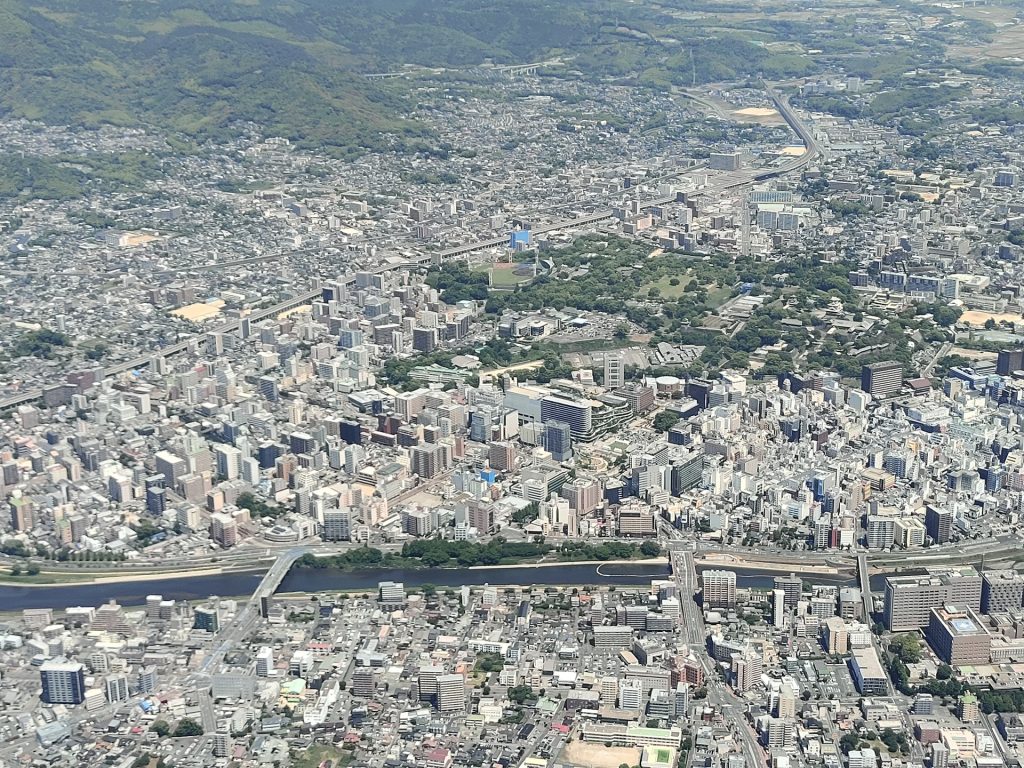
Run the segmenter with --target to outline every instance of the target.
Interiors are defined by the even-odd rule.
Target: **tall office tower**
[[[198,630],[204,631],[210,633],[215,633],[219,631],[219,614],[216,606],[209,606],[205,607],[196,607],[194,614],[194,620],[193,627]]]
[[[71,662],[64,658],[59,657],[45,661],[40,668],[40,676],[42,691],[41,698],[43,702],[51,704],[79,704],[84,701],[85,685],[84,666],[77,662]]]
[[[931,505],[926,506],[925,523],[926,532],[935,544],[941,544],[948,543],[951,539],[953,515],[950,510],[937,508]]]
[[[625,366],[623,353],[618,351],[613,352],[606,352],[604,360],[604,387],[610,389],[615,389],[625,386]]]
[[[257,390],[262,397],[271,402],[277,402],[280,398],[279,387],[276,378],[272,376],[267,375],[259,377],[257,381]]]
[[[862,368],[861,381],[861,389],[874,397],[887,397],[899,392],[902,385],[902,365],[894,360],[867,365]]]
[[[464,711],[466,704],[466,696],[465,677],[460,674],[446,674],[437,677],[437,709],[442,712]]]
[[[155,666],[143,666],[138,672],[136,680],[136,687],[139,692],[143,694],[149,694],[156,691],[158,680],[157,671]]]
[[[182,458],[166,450],[162,450],[154,453],[155,464],[157,473],[163,475],[164,479],[164,486],[172,488],[176,485],[179,478],[188,473],[188,467],[186,461]]]
[[[544,449],[551,453],[553,459],[560,462],[567,460],[572,457],[571,436],[571,429],[569,424],[559,421],[549,421],[544,424],[544,431],[542,437],[542,445]]]
[[[643,707],[643,682],[639,679],[625,679],[619,685],[618,689],[619,705],[619,709],[625,710],[640,711]]]
[[[701,575],[703,601],[704,605],[713,608],[727,608],[736,606],[736,572],[721,570],[706,570]]]
[[[417,685],[419,701],[435,701],[437,694],[437,681],[444,673],[443,667],[437,666],[424,666],[419,669],[417,677]]]

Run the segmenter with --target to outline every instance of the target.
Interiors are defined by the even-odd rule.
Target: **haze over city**
[[[0,0],[0,583],[0,767],[238,768],[1019,768],[1024,740],[1024,178],[1024,23],[1016,0],[708,1],[682,0],[215,0]]]

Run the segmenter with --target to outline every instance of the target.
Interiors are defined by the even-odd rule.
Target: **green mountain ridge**
[[[499,64],[530,62],[557,56],[564,60],[563,75],[576,71],[588,78],[614,78],[654,88],[736,80],[761,74],[771,79],[798,76],[815,70],[813,57],[772,49],[771,43],[799,41],[805,46],[855,52],[871,48],[873,62],[893,46],[858,37],[852,20],[815,22],[751,17],[739,6],[721,1],[706,18],[679,17],[683,11],[704,11],[695,0],[660,0],[660,4],[609,0],[184,0],[0,0],[0,114],[72,125],[145,125],[198,142],[236,137],[238,121],[256,123],[264,135],[283,136],[300,145],[342,156],[388,147],[426,135],[425,127],[407,118],[411,104],[410,81],[370,81],[364,75],[406,67],[465,68],[488,62]],[[902,44],[898,73],[940,55],[934,40],[910,51]],[[482,76],[466,73],[446,77],[445,81]]]
[[[0,109],[4,114],[65,124],[149,125],[202,140],[228,138],[233,121],[257,122],[266,135],[277,135],[344,154],[382,146],[382,134],[423,135],[422,127],[400,116],[407,106],[403,84],[367,81],[364,73],[411,64],[448,67],[475,65],[486,59],[514,63],[547,52],[551,46],[597,26],[580,9],[566,10],[556,3],[456,0],[441,7],[423,0],[385,0],[368,4],[351,0],[232,1],[158,0],[138,2],[119,0],[0,0]]]

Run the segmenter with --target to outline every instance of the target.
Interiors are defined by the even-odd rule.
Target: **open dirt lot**
[[[983,326],[988,319],[992,319],[997,323],[1003,322],[1018,323],[1022,321],[1021,315],[1014,313],[992,313],[976,310],[967,310],[961,316],[958,322],[967,323],[976,326]]]
[[[564,748],[560,756],[560,762],[566,763],[583,768],[615,768],[624,763],[631,766],[638,765],[641,758],[641,750],[637,748],[621,747],[607,747],[599,743],[587,743],[579,740],[575,740]]]

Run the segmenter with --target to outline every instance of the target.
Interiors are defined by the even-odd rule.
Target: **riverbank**
[[[265,572],[269,567],[271,561],[254,563],[202,568],[123,572],[103,571],[95,574],[70,572],[42,571],[34,576],[23,574],[17,577],[6,574],[0,576],[0,587],[21,587],[36,588],[55,587],[63,585],[97,585],[130,582],[160,581],[222,575],[236,573]]]
[[[584,563],[556,562],[463,568],[389,567],[290,569],[280,584],[277,594],[374,593],[381,581],[403,582],[410,590],[430,584],[438,588],[459,588],[463,586],[554,587],[614,586],[647,590],[652,579],[664,579],[670,576],[669,564],[662,558],[639,560],[600,561]],[[248,598],[254,593],[265,573],[265,567],[247,570],[229,569],[203,569],[199,575],[158,578],[119,578],[106,575],[101,583],[74,583],[63,585],[0,585],[0,612],[17,612],[27,608],[48,608],[62,610],[70,606],[97,606],[112,600],[129,607],[144,605],[148,595],[160,594],[163,598],[186,602],[207,601],[213,596],[224,598]],[[780,569],[776,563],[770,568],[731,566],[737,572],[737,584],[745,588],[770,589]],[[856,586],[856,581],[850,573],[825,574],[804,572],[800,567],[784,566],[780,572],[795,572],[816,583]],[[883,575],[872,576],[872,588],[881,590]]]
[[[787,574],[792,573],[812,575],[824,575],[835,576],[842,575],[845,571],[833,566],[814,564],[801,564],[797,565],[752,559],[747,557],[723,553],[710,553],[694,560],[697,567],[715,568],[726,568],[775,572]]]
[[[557,561],[543,561],[531,563],[523,563],[503,565],[490,565],[472,566],[466,569],[444,567],[442,570],[470,570],[468,571],[503,569],[520,569],[543,568],[573,566],[579,565],[592,566],[611,565],[615,566],[622,565],[663,565],[667,567],[669,562],[668,557],[658,557],[654,558],[648,558],[624,560],[589,560],[571,561],[567,560]]]

